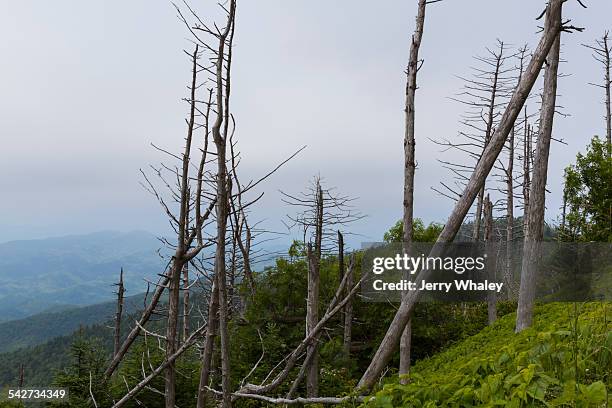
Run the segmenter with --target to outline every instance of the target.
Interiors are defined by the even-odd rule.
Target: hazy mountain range
[[[115,289],[113,285],[118,281],[120,269],[124,268],[124,280],[127,294],[136,294],[146,290],[146,279],[152,280],[156,279],[156,275],[163,271],[165,264],[158,251],[162,246],[159,240],[150,233],[139,231],[125,233],[108,231],[89,234],[34,240],[13,241],[0,244],[0,321],[18,319],[44,311],[57,311],[73,306],[80,306],[103,302],[113,298]]]
[[[70,307],[90,305],[114,299],[116,289],[113,285],[118,281],[121,267],[124,271],[124,281],[128,296],[143,292],[147,289],[147,280],[155,281],[166,266],[169,250],[165,248],[155,235],[142,231],[123,232],[105,231],[90,234],[31,240],[20,240],[0,243],[0,322],[24,318],[42,312],[56,312]],[[263,250],[267,253],[285,252],[288,245],[267,242]],[[273,257],[254,256],[254,268],[261,268],[273,262]]]

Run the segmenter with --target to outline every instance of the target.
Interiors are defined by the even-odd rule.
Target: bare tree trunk
[[[508,161],[506,171],[506,247],[505,272],[504,277],[508,292],[508,297],[511,296],[512,270],[513,245],[514,235],[514,185],[513,181],[514,171],[515,129],[513,126],[510,136],[509,144]]]
[[[25,372],[24,365],[22,362],[19,367],[18,387],[20,389],[24,386],[25,376]]]
[[[227,279],[225,258],[226,254],[225,245],[227,228],[228,206],[227,175],[225,145],[225,141],[221,136],[219,130],[213,127],[213,133],[217,147],[217,154],[218,168],[216,177],[217,179],[217,199],[216,216],[217,226],[216,243],[217,241],[214,264],[214,273],[217,279],[218,286],[219,306],[219,326],[221,341],[221,367],[223,398],[223,408],[231,407],[230,386],[229,345],[228,319]]]
[[[612,59],[611,61],[612,48],[609,44],[609,33],[607,30],[599,41],[598,39],[595,45],[582,44],[594,52],[593,56],[595,60],[602,64],[604,69],[604,84],[602,85],[592,83],[590,84],[605,90],[605,98],[604,100],[605,110],[607,153],[609,159],[612,153],[612,124],[611,101],[611,88],[612,84],[611,73],[611,69]]]
[[[194,344],[197,337],[202,334],[206,326],[202,326],[193,332],[190,336],[177,350],[177,351],[166,359],[148,375],[129,391],[118,401],[111,408],[119,408],[124,406],[127,402],[133,398],[142,390],[154,379],[159,375],[171,364],[188,349]]]
[[[345,270],[344,259],[344,241],[343,236],[340,230],[337,231],[338,241],[338,262],[339,278],[339,282],[341,282],[344,277]]]
[[[344,352],[347,357],[350,356],[350,352],[352,341],[352,330],[353,308],[352,301],[350,298],[346,303],[344,310],[343,345]],[[346,287],[348,291],[353,287],[354,281],[354,276],[353,267],[349,267],[346,273]],[[354,266],[354,260],[353,263]]]
[[[417,86],[417,77],[419,66],[419,52],[423,36],[427,0],[419,0],[415,30],[412,36],[407,71],[407,78],[405,102],[404,168],[403,215],[403,237],[404,251],[410,254],[410,246],[413,240],[414,182],[416,166],[415,151],[415,102]],[[411,320],[406,323],[400,342],[400,358],[399,369],[400,381],[403,383],[407,382],[410,369],[411,347]]]
[[[560,56],[560,42],[561,34],[559,33],[547,57],[547,65],[544,82],[544,87],[540,118],[540,125],[534,162],[533,177],[530,192],[530,203],[527,215],[527,229],[524,242],[521,278],[516,323],[516,331],[519,332],[530,326],[532,322],[539,249],[543,234],[545,207],[545,200],[549,153],[556,105],[559,60]],[[546,23],[547,27],[560,25],[562,21],[561,9],[549,10],[546,17]]]
[[[477,202],[474,220],[473,230],[472,235],[472,239],[476,242],[480,240],[480,231],[483,207],[484,195],[485,188],[483,187],[479,192],[477,196]]]
[[[341,280],[334,296],[330,302],[326,311],[325,312],[323,319],[325,319],[342,299],[345,293],[351,290],[353,286],[346,287],[351,281],[349,278],[353,276],[353,269],[355,265],[355,258],[353,254],[351,258],[347,275]],[[293,398],[295,395],[299,386],[303,380],[316,352],[316,349],[311,349],[309,350],[297,376],[293,382],[287,395],[287,398]],[[313,337],[312,343],[317,343],[322,333],[318,332],[312,335]],[[312,253],[311,247],[309,244],[307,248],[308,254]],[[344,299],[350,301],[350,296]],[[346,303],[343,307],[346,308]],[[321,322],[317,322],[318,325]],[[311,335],[313,332],[311,329]]]
[[[562,211],[562,217],[560,229],[562,237],[562,238],[565,237],[566,233],[566,226],[567,206],[567,190],[566,192],[564,188],[563,196]]]
[[[116,356],[118,354],[120,346],[120,340],[122,313],[124,301],[124,295],[123,272],[123,268],[121,268],[120,277],[119,283],[117,284],[118,288],[117,295],[117,305],[115,318],[114,337],[114,349],[113,356]]]
[[[454,208],[438,239],[437,243],[447,243],[453,240],[470,208],[501,151],[506,140],[537,78],[548,53],[562,28],[560,24],[552,24],[549,28],[543,32],[540,42],[533,55],[520,84],[515,91],[501,119],[499,124],[469,180],[460,199],[456,203]],[[368,368],[358,383],[358,388],[369,389],[375,384],[391,357],[399,342],[401,334],[409,319],[419,294],[417,291],[403,299],[387,332],[372,360]],[[557,11],[561,9],[564,0],[551,0],[548,5],[549,10]],[[429,275],[429,271],[422,271],[418,279],[422,280]]]
[[[498,90],[498,85],[501,66],[503,59],[504,43],[500,42],[500,52],[495,61],[496,63],[495,70],[493,73],[493,82],[491,88],[491,94],[489,102],[486,127],[483,149],[483,152],[489,142],[493,128],[495,117],[495,109]],[[480,240],[480,232],[481,222],[484,205],[485,186],[484,183],[477,197],[477,205],[472,239],[476,242]]]
[[[208,386],[210,376],[215,337],[217,333],[218,325],[219,295],[216,275],[213,279],[211,290],[211,297],[209,301],[208,314],[207,318],[208,322],[204,344],[201,359],[201,368],[197,399],[197,408],[205,408],[206,404],[207,391],[206,387]]]
[[[491,243],[493,239],[493,205],[488,194],[485,199],[483,207],[484,213],[484,236],[486,252],[487,254],[492,247]],[[489,290],[487,293],[487,299],[488,321],[489,325],[493,324],[497,318],[497,304],[496,292]],[[491,262],[490,257],[486,260],[488,261],[487,270],[490,279],[494,280],[495,276],[496,266],[495,262]]]
[[[187,230],[188,226],[190,198],[189,189],[189,172],[191,149],[195,124],[198,63],[197,63],[199,48],[197,44],[192,55],[192,78],[190,90],[190,109],[185,147],[182,159],[182,172],[180,180],[181,185],[180,196],[180,209],[177,248],[172,260],[172,266],[169,272],[169,291],[168,314],[166,333],[166,348],[165,352],[167,360],[178,351],[178,328],[180,301],[179,302],[180,291],[181,273],[186,262],[185,255],[188,250]],[[174,408],[176,396],[176,378],[175,365],[174,361],[168,364],[165,371],[165,398],[166,408]]]
[[[284,367],[269,383],[260,385],[247,384],[238,391],[240,393],[259,394],[263,394],[271,392],[280,386],[287,378],[300,357],[312,342],[316,341],[316,338],[321,335],[321,331],[330,320],[341,310],[345,307],[347,302],[355,295],[368,274],[364,273],[357,282],[342,299],[341,295],[346,285],[345,281],[340,285],[322,318],[310,332],[286,358]],[[355,257],[353,256],[349,265],[349,274],[353,273],[351,270],[355,264]]]
[[[608,44],[608,36],[607,32],[603,39],[604,46],[605,52],[605,84],[606,98],[605,102],[606,108],[606,121],[608,152],[608,158],[610,158],[612,151],[612,123],[611,100],[611,87],[612,83],[611,74],[611,61],[610,48]]]
[[[525,111],[525,124],[526,128],[523,146],[524,146],[523,159],[523,183],[522,187],[523,191],[523,199],[524,203],[523,207],[523,236],[525,236],[527,231],[527,217],[530,201],[531,172],[531,156],[532,146],[531,148],[532,133],[531,126],[527,122],[527,114]]]
[[[188,338],[190,329],[189,327],[190,323],[189,319],[190,311],[190,292],[189,287],[190,283],[189,278],[189,263],[185,263],[183,270],[183,330],[182,337],[183,341]]]
[[[316,326],[319,320],[318,311],[319,306],[320,276],[321,251],[323,227],[323,214],[324,208],[322,188],[317,178],[316,189],[316,213],[315,236],[315,247],[313,251],[309,246],[308,253],[308,286],[307,305],[306,328],[306,335],[310,334],[311,330]],[[318,345],[315,340],[308,346],[308,354],[312,355],[308,367],[306,380],[307,392],[308,397],[318,397],[319,367]]]
[[[180,274],[182,267],[179,269],[173,266],[171,270],[171,277],[169,287],[168,320],[166,331],[166,358],[174,354],[178,347],[178,328],[179,306],[180,278]],[[167,365],[165,372],[165,394],[166,408],[174,408],[176,396],[176,381],[175,364],[174,361]]]
[[[168,282],[168,277],[166,274],[158,283],[151,300],[143,312],[137,324],[130,332],[113,358],[105,372],[105,377],[109,378],[118,366],[122,359],[138,336],[144,326],[151,316],[163,293]]]

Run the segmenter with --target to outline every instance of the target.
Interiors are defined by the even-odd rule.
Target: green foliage
[[[232,379],[237,382],[248,373],[264,352],[264,357],[247,381],[254,383],[260,383],[275,365],[286,357],[304,336],[304,322],[306,310],[307,268],[299,243],[293,243],[294,255],[288,260],[278,259],[276,265],[256,275],[257,292],[252,299],[246,285],[241,290],[247,305],[240,319],[234,319],[230,326],[231,338],[236,340],[231,343]],[[359,376],[367,366],[386,331],[396,310],[388,304],[365,302],[357,296],[353,301],[354,317],[352,350],[350,356],[346,355],[342,347],[342,334],[341,315],[334,318],[327,327],[320,348],[321,378],[320,395],[343,395],[352,390]],[[477,333],[487,325],[487,308],[485,304],[466,304],[462,305],[423,303],[417,305],[413,322],[413,341],[412,356],[414,361],[426,358],[460,340]],[[322,259],[321,272],[321,316],[335,291],[339,281],[337,260],[333,255]],[[500,315],[510,312],[516,305],[501,302],[498,306]],[[241,406],[260,406],[251,401],[240,401]],[[281,395],[287,392],[290,384],[286,384],[277,392]],[[356,273],[360,271],[360,254],[357,254]],[[289,377],[295,379],[299,365]],[[390,366],[397,366],[397,361],[391,361]],[[300,387],[300,394],[304,396],[304,389]]]
[[[58,373],[54,382],[55,386],[69,389],[69,398],[68,402],[52,403],[48,406],[55,407],[86,408],[94,407],[93,398],[99,406],[109,406],[113,404],[103,375],[106,362],[106,354],[103,347],[98,340],[85,337],[82,333],[79,333],[71,347],[72,361],[71,365],[66,369]]]
[[[612,160],[608,154],[607,143],[594,136],[585,154],[579,153],[576,158],[576,163],[567,167],[565,173],[564,198],[567,206],[566,223],[563,238],[568,240],[587,241],[612,242]]]
[[[590,303],[582,306],[578,316],[573,316],[574,310],[570,304],[551,304],[537,308],[536,323],[533,327],[518,334],[513,333],[515,314],[508,315],[476,335],[431,358],[420,361],[412,368],[411,384],[401,385],[395,382],[389,382],[363,405],[369,407],[447,407],[504,406],[508,407],[549,406],[599,407],[605,403],[611,384],[610,374],[612,369],[612,337],[606,315],[607,303]]]
[[[36,346],[26,347],[10,352],[0,354],[0,386],[7,385],[16,387],[20,364],[24,364],[25,386],[42,386],[50,384],[53,380],[57,372],[71,365],[71,346],[80,335],[86,338],[97,338],[103,347],[105,357],[112,349],[112,333],[106,325],[95,325],[93,326],[85,327],[68,335],[58,337]]]
[[[413,240],[416,242],[435,242],[442,230],[444,226],[443,224],[432,222],[426,227],[421,219],[415,218],[413,221]],[[400,220],[385,233],[383,238],[385,242],[392,243],[401,243],[403,240],[403,221]]]
[[[125,382],[132,388],[143,379],[143,368],[148,375],[152,368],[156,368],[164,362],[164,353],[159,347],[157,339],[149,336],[139,339],[132,347],[120,367],[117,374],[113,378],[110,391],[116,400],[120,398],[125,394],[126,387]],[[193,348],[179,358],[175,364],[177,372],[176,381],[176,387],[178,391],[176,397],[176,405],[182,407],[189,407],[194,405],[199,379],[200,364],[197,349]],[[164,386],[164,375],[159,375],[150,382],[147,387],[138,393],[135,398],[127,403],[125,407],[134,407],[145,406],[151,408],[157,407],[161,408],[165,406],[163,396]]]

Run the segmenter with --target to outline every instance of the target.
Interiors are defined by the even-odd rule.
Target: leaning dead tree
[[[339,196],[331,189],[323,188],[320,177],[315,177],[312,183],[306,191],[297,195],[293,195],[282,192],[284,202],[289,205],[300,209],[298,214],[288,216],[292,227],[297,227],[303,235],[303,241],[306,245],[306,257],[308,268],[308,285],[305,330],[305,336],[309,335],[320,320],[318,315],[319,305],[320,279],[320,266],[323,252],[330,252],[334,241],[333,237],[338,233],[336,229],[362,218],[360,214],[354,211],[351,204],[354,199],[346,196]],[[307,357],[304,365],[306,376],[307,398],[318,397],[319,373],[318,345],[316,341],[309,344],[307,351]]]
[[[593,51],[593,58],[597,61],[602,64],[604,71],[603,81],[601,84],[591,83],[591,85],[604,89],[605,95],[604,101],[605,109],[606,133],[606,137],[608,149],[608,158],[612,153],[612,124],[611,101],[611,92],[612,80],[611,76],[612,46],[609,36],[609,32],[607,30],[600,39],[596,40],[595,45],[590,45],[584,44],[584,46]]]
[[[298,363],[301,357],[307,354],[299,374],[292,384],[292,389],[295,389],[303,377],[306,369],[309,358],[306,351],[311,344],[316,343],[322,331],[328,324],[346,305],[355,295],[360,288],[363,281],[369,277],[368,273],[363,273],[358,281],[351,287],[347,287],[348,277],[352,275],[352,271],[346,274],[338,287],[334,296],[328,305],[325,312],[321,318],[317,323],[300,342],[266,377],[263,383],[257,385],[248,383],[241,387],[238,391],[233,394],[236,398],[249,398],[262,399],[265,395],[273,392],[287,381],[292,370]],[[307,398],[296,398],[282,403],[293,404],[297,400],[303,403],[317,403],[323,400],[318,397],[311,397]],[[346,401],[348,398],[325,398],[326,403],[340,403]],[[349,271],[354,263],[353,260],[349,266]],[[346,291],[346,296],[340,295]]]
[[[439,160],[443,166],[452,172],[454,183],[453,187],[441,181],[441,189],[433,188],[437,192],[456,201],[460,196],[460,192],[465,186],[488,145],[495,129],[499,124],[503,108],[507,104],[513,88],[515,67],[507,66],[508,60],[515,57],[508,52],[508,46],[498,39],[496,49],[486,48],[487,56],[474,58],[480,64],[472,68],[473,72],[471,77],[460,77],[464,82],[464,90],[452,99],[466,106],[467,110],[461,121],[462,129],[455,140],[445,140],[433,141],[441,146],[444,152],[451,151],[461,156],[464,160],[458,161]],[[471,239],[478,242],[481,238],[484,195],[487,187],[485,182],[477,196]]]
[[[571,31],[573,27],[561,23],[555,20],[548,24],[518,86],[514,92],[500,120],[498,125],[467,183],[439,237],[433,251],[441,251],[444,244],[453,241],[463,221],[496,161],[538,77],[547,56],[561,30]],[[370,389],[378,380],[392,356],[399,342],[401,334],[409,319],[419,296],[419,291],[415,291],[403,299],[390,325],[369,366],[358,383],[358,389]],[[551,0],[547,6],[546,14],[551,15],[561,12],[564,0]],[[430,271],[425,270],[418,275],[417,284],[430,275]]]

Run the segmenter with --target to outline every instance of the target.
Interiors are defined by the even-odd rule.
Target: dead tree
[[[154,173],[159,179],[163,187],[168,188],[173,204],[167,200],[153,181],[142,171],[145,182],[144,187],[155,196],[164,210],[177,237],[175,245],[164,239],[165,244],[174,250],[166,271],[157,284],[152,297],[136,324],[117,351],[105,373],[107,378],[112,374],[137,337],[143,332],[147,333],[146,324],[154,313],[161,313],[157,308],[164,291],[168,290],[167,320],[165,337],[159,334],[155,335],[165,341],[166,364],[164,365],[165,383],[165,401],[167,407],[174,407],[176,395],[174,360],[170,361],[170,357],[176,354],[179,349],[179,331],[181,276],[186,265],[196,257],[206,247],[210,246],[214,241],[209,238],[203,238],[203,229],[207,224],[216,201],[215,197],[204,192],[202,186],[206,181],[205,171],[199,172],[197,178],[191,174],[194,138],[197,132],[202,126],[198,121],[202,114],[196,94],[198,88],[197,75],[202,71],[198,62],[201,54],[197,43],[193,52],[189,54],[191,60],[192,74],[189,89],[189,97],[185,99],[189,106],[187,122],[187,133],[183,153],[179,156],[157,147],[158,150],[179,161],[180,165],[173,167],[163,164],[158,168],[152,167]],[[204,163],[206,159],[206,148],[201,151],[200,162]],[[192,219],[190,209],[194,207],[196,215]],[[198,196],[194,198],[190,192],[196,189]],[[169,182],[168,173],[175,183]]]
[[[524,143],[525,151],[530,150],[530,146],[527,141],[528,134],[530,130],[529,116],[525,105],[523,118],[517,120],[511,131],[507,142],[505,151],[507,156],[505,163],[501,157],[494,168],[498,171],[498,176],[502,185],[498,190],[506,197],[499,200],[500,204],[505,204],[505,242],[506,240],[505,251],[504,280],[507,288],[510,299],[514,290],[512,273],[513,243],[516,237],[514,221],[515,215],[515,189],[520,186],[514,181],[521,178],[520,171],[516,175],[515,168],[515,160],[517,156],[517,149]],[[516,86],[520,85],[520,80],[524,72],[528,49],[526,45],[519,49],[516,55],[517,59],[517,67]],[[529,162],[525,161],[524,163],[527,167],[525,170],[525,177],[529,178]],[[525,155],[530,159],[532,155]],[[522,157],[519,153],[518,158]]]
[[[216,247],[214,263],[214,274],[216,279],[219,302],[218,323],[220,338],[222,397],[222,407],[227,408],[231,407],[231,395],[228,320],[228,311],[226,279],[226,260],[225,245],[229,212],[230,189],[228,185],[227,152],[227,144],[229,137],[229,124],[230,78],[235,17],[236,1],[231,0],[228,12],[227,23],[224,29],[213,34],[218,38],[218,47],[216,55],[215,67],[216,119],[212,127],[213,140],[216,147],[217,161],[216,186],[217,191],[216,202]]]
[[[405,123],[404,146],[404,178],[403,201],[403,236],[404,250],[409,254],[412,241],[414,209],[414,182],[416,166],[415,151],[415,101],[417,86],[417,75],[419,68],[419,52],[424,32],[425,16],[427,0],[419,0],[415,30],[412,36],[407,69],[407,77],[405,101]],[[407,322],[400,341],[400,358],[399,371],[400,381],[405,382],[410,370],[411,344],[411,321]]]
[[[116,356],[119,351],[120,343],[122,314],[124,302],[124,292],[125,292],[123,280],[123,268],[121,268],[119,281],[117,284],[117,302],[115,318],[114,337],[114,347],[113,356]]]
[[[523,199],[523,236],[526,236],[527,226],[527,215],[530,203],[531,173],[532,171],[533,155],[532,143],[533,139],[533,130],[531,125],[525,120],[525,129],[523,143],[523,155],[522,159],[523,163],[522,193]],[[525,110],[525,117],[527,116],[527,112]]]
[[[316,341],[324,327],[332,320],[337,313],[345,307],[347,303],[354,296],[361,286],[362,282],[370,276],[364,272],[351,289],[346,286],[348,278],[352,273],[347,273],[329,304],[326,311],[319,321],[291,353],[282,360],[284,363],[277,374],[270,381],[266,380],[261,385],[250,384],[246,384],[237,391],[234,395],[242,398],[247,398],[252,395],[263,395],[271,392],[275,390],[287,380],[291,371],[295,366],[310,344]],[[306,354],[305,364],[302,365],[300,372],[304,372],[309,358]],[[299,374],[292,386],[292,390],[299,385]],[[265,378],[270,378],[276,369],[282,366],[280,364]],[[347,287],[347,294],[343,298],[341,294]],[[318,398],[308,398],[303,400],[316,401]]]
[[[194,345],[198,337],[203,334],[207,327],[206,324],[197,328],[183,343],[177,350],[177,351],[162,362],[159,366],[154,369],[145,377],[125,394],[119,401],[115,402],[112,408],[121,408],[141,391],[147,387],[153,379],[162,374],[165,369],[171,364],[187,350]]]
[[[350,356],[352,341],[352,330],[353,310],[353,306],[352,301],[353,300],[349,299],[346,304],[344,311],[343,339],[343,347],[345,355],[348,357]],[[353,268],[349,268],[346,274],[346,287],[351,288],[354,283],[354,273]]]
[[[315,220],[314,251],[312,243],[307,243],[308,276],[306,322],[306,335],[308,335],[316,325],[319,319],[318,312],[319,307],[320,277],[321,250],[323,230],[323,218],[324,210],[323,193],[319,179],[316,179],[316,187],[314,208],[315,214]],[[317,350],[317,345],[314,341],[307,349],[307,354],[311,356],[308,367],[306,377],[307,397],[318,397],[319,368],[319,358]]]
[[[251,234],[245,218],[245,208],[257,201],[262,196],[243,204],[241,197],[271,175],[300,152],[303,147],[262,177],[243,186],[238,182],[232,140],[236,125],[230,111],[231,70],[236,1],[231,0],[228,6],[220,5],[227,18],[224,26],[209,28],[189,6],[185,5],[195,23],[190,25],[180,8],[176,7],[178,16],[192,34],[196,48],[190,55],[192,64],[192,79],[190,83],[189,110],[184,152],[180,156],[160,148],[156,149],[181,162],[179,166],[152,167],[164,187],[168,189],[175,204],[170,204],[143,171],[145,186],[160,202],[177,236],[176,244],[164,240],[174,251],[166,272],[161,276],[151,300],[106,371],[106,377],[111,375],[139,334],[151,335],[165,342],[165,360],[147,375],[143,367],[143,379],[115,405],[122,406],[160,374],[165,373],[166,386],[165,401],[168,407],[175,407],[174,365],[177,358],[194,344],[202,334],[206,333],[202,355],[201,383],[198,392],[198,407],[204,406],[215,340],[219,336],[221,346],[218,353],[221,361],[222,406],[231,407],[228,324],[229,316],[229,301],[227,279],[226,246],[234,244],[235,235],[228,224],[234,214],[240,214],[238,225],[246,229],[246,236]],[[207,323],[198,327],[185,338],[182,345],[178,346],[179,291],[190,287],[191,283],[181,285],[181,277],[187,264],[204,279],[203,289],[209,293]],[[145,326],[152,315],[161,313],[157,305],[166,289],[170,290],[167,317],[166,336],[150,332]],[[207,73],[212,87],[208,89],[207,98],[198,98],[197,92],[202,86],[196,78],[200,73]],[[212,273],[207,268],[210,259],[202,255],[202,249],[215,245]],[[194,149],[194,138],[202,132],[203,146]],[[215,151],[209,153],[209,135],[212,135]],[[199,163],[192,158],[197,150],[200,154]],[[208,170],[208,165],[215,162],[217,168]],[[232,185],[238,185],[238,192],[232,191]],[[168,172],[175,183],[168,182]],[[248,242],[244,250],[250,251]],[[199,283],[200,277],[191,280]],[[227,169],[231,160],[232,170]]]
[[[308,274],[308,278],[306,316],[306,336],[312,331],[319,319],[318,314],[320,286],[320,262],[321,256],[320,247],[320,234],[316,234],[319,241],[319,245],[315,244],[314,250],[311,242],[307,244]],[[319,367],[318,348],[315,341],[307,347],[307,354],[311,355],[308,366],[306,379],[307,393],[307,397],[314,397],[318,396]],[[317,197],[317,207],[323,204]]]
[[[603,84],[599,84],[591,83],[591,85],[604,89],[605,93],[604,106],[605,104],[606,137],[609,158],[612,153],[612,124],[611,101],[611,88],[612,84],[611,73],[611,65],[612,45],[610,45],[609,37],[609,33],[607,30],[602,37],[596,41],[596,45],[583,45],[594,52],[593,57],[594,59],[603,65],[604,73]]]
[[[189,220],[189,173],[190,159],[196,116],[196,92],[198,67],[197,63],[199,48],[197,44],[192,56],[192,79],[190,89],[190,104],[187,135],[183,156],[180,189],[181,196],[178,225],[178,240],[176,252],[173,258],[173,266],[169,275],[169,286],[168,317],[166,331],[166,346],[165,353],[167,359],[177,351],[179,342],[178,335],[179,305],[181,274],[186,263],[183,258],[188,249],[187,231]],[[175,407],[176,391],[176,375],[174,361],[167,366],[165,374],[165,393],[166,407],[171,408]]]
[[[195,97],[197,74],[200,70],[197,63],[199,52],[197,45],[195,51],[189,54],[192,62],[192,77],[190,89],[190,97],[186,99],[189,105],[189,116],[187,120],[187,134],[184,150],[181,157],[155,146],[158,150],[179,161],[181,165],[174,168],[164,165],[158,168],[152,166],[153,173],[159,178],[163,187],[168,189],[172,199],[178,208],[178,214],[173,213],[174,207],[150,179],[145,172],[141,171],[145,181],[143,185],[158,201],[166,214],[172,227],[177,235],[176,245],[164,240],[166,244],[174,250],[167,269],[155,285],[155,289],[139,320],[123,342],[104,373],[107,378],[113,373],[135,340],[143,331],[148,321],[155,312],[161,298],[166,289],[170,290],[167,334],[172,334],[166,339],[168,356],[177,346],[178,306],[177,293],[180,289],[180,278],[184,265],[196,257],[203,248],[212,245],[210,239],[201,239],[193,246],[196,236],[202,237],[202,230],[207,223],[216,199],[203,193],[201,186],[204,182],[203,173],[196,178],[190,175],[190,166],[194,131],[200,128],[195,119],[200,110],[197,106],[198,102]],[[195,200],[198,207],[191,227],[187,229],[189,221],[189,209]],[[190,194],[192,181],[200,186],[201,196],[193,199]],[[172,378],[173,364],[168,364],[168,387],[172,389]],[[176,180],[176,187],[169,182],[165,173],[169,173],[172,178]],[[167,396],[171,401],[174,395],[170,391]]]
[[[560,54],[561,31],[559,32],[547,56],[539,128],[530,193],[530,202],[527,214],[527,228],[524,241],[523,255],[516,323],[516,331],[519,332],[531,325],[533,313],[533,305],[535,298],[535,291],[539,246],[543,236],[546,186],[549,154],[553,128],[553,123],[556,107],[558,73]],[[561,9],[555,10],[549,9],[546,15],[545,30],[550,26],[562,24],[562,16]]]
[[[297,195],[292,195],[282,192],[284,203],[303,209],[298,215],[288,217],[294,227],[299,227],[303,235],[303,239],[306,244],[306,257],[308,268],[308,285],[305,335],[309,336],[319,321],[320,266],[323,253],[332,249],[328,246],[333,242],[332,237],[337,234],[336,227],[344,226],[361,218],[360,214],[353,212],[351,204],[352,198],[335,195],[332,189],[324,189],[321,184],[320,177],[315,177],[312,184],[307,191]],[[311,356],[307,360],[306,375],[307,397],[318,397],[319,370],[318,343],[314,341],[308,345],[307,354]]]
[[[184,265],[183,272],[183,321],[183,328],[182,337],[183,341],[188,338],[190,321],[189,322],[190,314],[190,290],[189,267],[188,263]]]
[[[483,203],[484,221],[484,234],[485,248],[487,248],[487,254],[492,246],[491,244],[493,240],[493,205],[488,194],[487,195]],[[489,290],[487,293],[487,299],[488,321],[489,325],[495,322],[497,318],[497,301],[495,292]],[[496,265],[488,260],[489,265],[486,266],[490,277],[494,277],[495,273]]]
[[[187,348],[179,345],[179,330],[181,278],[185,265],[192,261],[205,248],[213,244],[213,239],[204,236],[203,231],[212,212],[217,197],[205,193],[202,187],[206,177],[202,170],[196,178],[191,174],[194,139],[197,131],[203,126],[197,122],[202,115],[196,93],[198,88],[197,75],[201,70],[198,62],[200,55],[199,46],[196,45],[193,52],[189,54],[191,60],[192,74],[189,89],[189,97],[185,99],[189,106],[187,122],[187,132],[183,153],[178,156],[160,148],[156,148],[170,157],[179,161],[180,165],[173,167],[163,164],[158,168],[152,167],[154,173],[159,179],[163,187],[168,189],[173,205],[168,201],[153,181],[142,171],[145,182],[144,187],[155,196],[164,210],[177,237],[174,244],[164,238],[165,244],[173,250],[167,269],[158,282],[152,297],[135,326],[129,333],[111,362],[105,373],[107,377],[111,375],[138,336],[142,333],[153,335],[165,343],[165,358],[162,369],[153,371],[158,375],[163,371],[165,380],[165,403],[167,407],[175,407],[176,389],[175,380],[176,376],[175,359]],[[145,326],[153,314],[164,313],[158,309],[159,302],[166,289],[168,290],[167,320],[165,336],[148,331]],[[200,150],[201,154],[200,162],[206,162],[205,150]],[[192,339],[188,346],[192,345],[196,338],[189,336],[185,341]],[[192,207],[196,207],[194,218],[190,217]],[[197,191],[197,198],[191,195],[192,190]],[[176,182],[170,184],[167,174]],[[199,328],[194,334],[200,334],[203,329]],[[129,393],[125,395],[129,399],[134,396]]]
[[[459,190],[464,187],[474,169],[481,158],[501,117],[502,110],[507,103],[513,89],[515,67],[507,67],[507,61],[515,56],[509,54],[507,47],[502,41],[498,40],[496,49],[486,48],[487,56],[474,58],[481,66],[472,68],[473,73],[471,78],[460,77],[465,83],[463,91],[452,99],[459,102],[468,108],[461,121],[463,129],[459,133],[457,140],[448,140],[434,141],[446,151],[457,151],[465,157],[464,161],[460,162],[441,161],[442,165],[453,173],[454,187],[441,182],[442,190],[435,189],[439,194],[456,200],[460,195]],[[483,202],[486,188],[486,180],[477,197],[471,236],[471,240],[478,242],[481,238]]]
[[[23,362],[22,364],[21,362],[19,368],[18,383],[18,387],[19,389],[23,388],[25,380],[25,370]]]
[[[568,30],[571,28],[557,23],[551,23],[545,30],[519,85],[515,91],[498,125],[467,183],[462,195],[458,200],[439,237],[437,243],[442,244],[452,242],[463,221],[496,161],[516,120],[522,109],[538,77],[547,55],[562,29]],[[370,389],[379,378],[394,352],[399,342],[401,334],[409,319],[420,293],[416,291],[403,299],[390,325],[369,366],[356,386],[361,389]],[[547,6],[547,13],[559,13],[565,0],[551,0]],[[429,277],[430,271],[425,270],[419,274],[417,279],[420,281]]]

